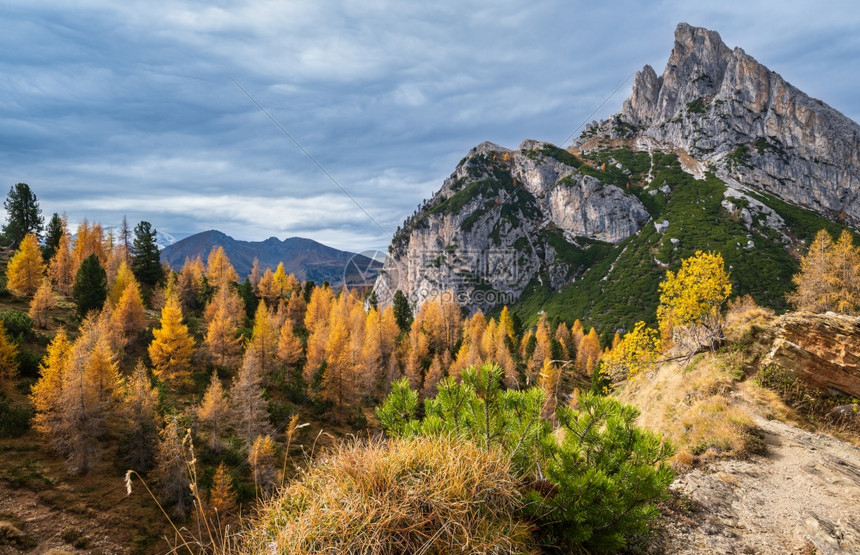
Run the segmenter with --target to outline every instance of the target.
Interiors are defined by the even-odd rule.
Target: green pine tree
[[[134,228],[134,238],[132,248],[132,270],[137,280],[144,286],[153,287],[164,279],[164,269],[161,264],[159,250],[155,241],[156,231],[149,222],[142,221]]]
[[[91,310],[100,309],[103,305],[107,297],[107,276],[96,255],[93,254],[84,259],[76,275],[72,296],[77,306],[79,315],[84,316]]]
[[[4,204],[7,215],[7,223],[3,226],[2,233],[4,242],[16,248],[26,235],[31,233],[40,238],[43,228],[43,219],[36,196],[25,183],[19,183],[11,187]]]
[[[64,226],[62,218],[56,213],[53,214],[48,224],[45,237],[45,243],[43,249],[43,258],[47,261],[53,257],[59,246],[61,238],[64,232]]]
[[[411,307],[406,296],[401,290],[397,290],[394,295],[393,300],[393,309],[398,326],[402,332],[407,332],[412,324],[413,316]]]

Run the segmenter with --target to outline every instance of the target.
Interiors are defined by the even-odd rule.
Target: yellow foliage
[[[74,282],[75,274],[75,266],[71,251],[71,242],[67,230],[63,230],[57,250],[49,264],[48,273],[58,290],[64,294],[68,295],[71,293]]]
[[[0,390],[9,388],[13,379],[17,377],[18,373],[18,367],[17,358],[18,350],[16,345],[10,341],[1,322],[0,324]]]
[[[48,321],[48,313],[50,309],[54,307],[55,303],[54,295],[50,281],[47,277],[44,277],[42,283],[36,292],[30,304],[29,311],[29,315],[37,326],[43,329],[47,327]]]
[[[155,375],[162,379],[178,384],[186,382],[190,375],[190,363],[194,347],[194,342],[188,331],[188,327],[182,322],[183,317],[181,307],[176,293],[169,295],[162,311],[160,325],[158,329],[153,330],[154,339],[149,346],[148,352],[154,367],[153,371]]]
[[[207,269],[206,276],[212,286],[216,288],[223,288],[238,281],[238,275],[231,263],[222,246],[217,246],[212,249],[207,259]]]
[[[22,241],[17,251],[8,264],[6,273],[7,287],[12,293],[18,296],[28,296],[33,295],[42,283],[45,269],[42,258],[41,250],[36,235],[28,234]]]
[[[721,339],[721,307],[731,293],[732,289],[721,253],[697,251],[694,256],[682,260],[682,266],[678,272],[667,271],[666,279],[659,285],[661,296],[657,314],[662,336],[671,338],[676,345],[685,350],[695,350],[704,345],[712,347]]]
[[[637,322],[632,331],[624,335],[603,358],[603,372],[612,380],[633,378],[651,368],[656,361],[662,349],[662,343],[656,330],[646,327],[645,322]]]
[[[802,257],[800,271],[792,278],[797,290],[788,295],[788,300],[800,310],[815,312],[834,311],[853,315],[860,307],[860,248],[854,246],[852,236],[847,230],[843,231],[835,245],[826,230],[821,229],[811,244],[807,255]]]

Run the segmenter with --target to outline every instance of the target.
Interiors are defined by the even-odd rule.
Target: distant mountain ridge
[[[343,285],[345,275],[348,284],[359,285],[368,280],[372,282],[381,264],[363,255],[339,250],[306,238],[292,237],[282,241],[274,237],[258,242],[238,240],[216,230],[208,230],[185,238],[165,247],[161,252],[161,257],[177,270],[181,268],[187,258],[193,258],[200,255],[204,262],[213,247],[222,246],[242,280],[251,272],[254,259],[258,259],[262,271],[267,267],[274,269],[282,262],[286,272],[294,274],[299,280],[327,281],[334,286]]]

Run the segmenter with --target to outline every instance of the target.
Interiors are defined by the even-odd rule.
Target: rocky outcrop
[[[828,312],[824,314],[790,313],[779,318],[775,324],[775,338],[769,353],[763,362],[764,365],[773,364],[781,366],[811,386],[836,394],[860,397],[860,318]]]
[[[577,239],[616,243],[638,231],[650,218],[640,200],[616,186],[604,183],[580,170],[582,162],[558,147],[538,141],[527,140],[515,151],[490,143],[483,143],[472,149],[434,197],[406,222],[393,239],[385,265],[374,286],[380,304],[388,304],[398,289],[404,292],[415,306],[438,295],[449,294],[470,310],[489,310],[497,305],[514,302],[533,279],[557,289],[570,282],[583,269],[570,259],[570,253],[578,250]]]
[[[733,178],[746,186],[759,189],[832,218],[860,224],[860,125],[819,100],[810,97],[758,62],[740,48],[729,49],[716,32],[681,23],[676,29],[674,46],[663,74],[659,76],[647,65],[636,75],[631,96],[624,104],[621,112],[606,122],[591,124],[577,143],[580,147],[597,137],[646,137],[684,150],[698,160],[714,165],[720,178]]]

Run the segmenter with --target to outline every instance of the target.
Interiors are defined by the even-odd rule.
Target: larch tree
[[[188,465],[191,458],[186,440],[186,431],[180,426],[176,417],[170,417],[161,431],[155,454],[155,466],[150,475],[153,479],[156,493],[161,504],[166,507],[176,516],[182,518],[187,514],[192,502]]]
[[[537,385],[543,391],[545,396],[542,411],[543,418],[551,418],[556,411],[561,393],[562,377],[561,369],[549,359],[545,359],[538,374]]]
[[[36,196],[26,183],[18,183],[11,188],[4,202],[7,222],[2,229],[3,241],[12,246],[17,246],[29,234],[34,234],[37,238],[41,236],[44,222]]]
[[[260,303],[256,312],[251,337],[246,343],[243,364],[247,365],[252,364],[258,368],[263,377],[268,377],[275,368],[278,352],[278,332],[273,323],[271,314],[264,303]]]
[[[788,295],[788,300],[799,310],[813,312],[835,311],[841,313],[854,314],[860,307],[860,249],[854,246],[851,233],[844,230],[835,244],[827,231],[822,228],[810,245],[808,253],[801,258],[800,271],[792,278],[797,289]]]
[[[552,360],[552,337],[549,323],[545,314],[542,314],[538,321],[535,331],[535,347],[533,351],[527,367],[529,381],[534,384],[538,382],[539,376],[546,362]]]
[[[180,299],[185,307],[191,309],[195,309],[202,306],[205,281],[205,267],[199,255],[194,258],[186,258],[177,278],[176,285]]]
[[[49,312],[55,305],[55,300],[52,286],[49,277],[44,277],[42,283],[36,292],[30,304],[28,314],[33,320],[35,325],[43,329],[47,328]]]
[[[100,335],[96,319],[89,318],[82,326],[82,334],[75,342],[71,350],[68,368],[63,374],[63,384],[60,401],[62,409],[61,417],[53,438],[59,452],[65,457],[68,470],[73,474],[87,473],[98,460],[99,448],[98,438],[106,431],[108,418],[114,410],[119,399],[119,377],[116,365],[105,340]]]
[[[72,344],[62,328],[53,338],[47,349],[47,353],[40,365],[40,376],[37,382],[32,386],[30,396],[35,412],[33,427],[50,441],[57,451],[59,446],[55,444],[63,413],[62,395],[68,369],[70,364]]]
[[[189,381],[191,370],[190,363],[194,348],[194,342],[189,333],[188,328],[183,322],[183,316],[178,296],[174,293],[169,296],[161,313],[160,327],[153,331],[154,340],[149,344],[148,352],[154,368],[154,372],[156,376],[175,385],[184,385]]]
[[[832,264],[836,283],[836,311],[842,313],[855,314],[860,307],[860,248],[854,246],[853,237],[849,231],[843,230],[833,249],[833,260]]]
[[[436,396],[438,383],[444,378],[444,369],[441,358],[438,354],[433,356],[431,363],[426,373],[423,384],[422,395],[426,400]]]
[[[20,241],[20,245],[17,251],[9,261],[6,272],[7,288],[14,294],[18,296],[32,296],[42,283],[45,270],[41,250],[36,235],[28,234]]]
[[[248,278],[251,284],[255,291],[256,291],[262,277],[262,271],[260,266],[259,259],[255,257],[252,264],[252,268]]]
[[[131,280],[127,282],[120,296],[112,313],[111,320],[114,328],[123,338],[125,344],[135,337],[147,327],[146,316],[142,298],[139,287],[136,280],[131,276]]]
[[[58,291],[66,295],[70,295],[74,284],[75,272],[75,266],[71,251],[71,240],[67,233],[64,233],[60,239],[58,247],[54,255],[49,262],[48,274]]]
[[[278,359],[285,365],[295,365],[299,363],[303,356],[303,346],[301,340],[295,335],[292,322],[288,319],[282,326],[278,336],[277,355]]]
[[[321,398],[333,403],[338,410],[342,412],[347,406],[351,406],[357,400],[357,380],[358,362],[351,351],[349,334],[346,324],[343,320],[336,320],[331,326],[325,351],[325,367],[322,380]]]
[[[279,482],[277,475],[278,473],[275,458],[275,446],[274,442],[269,435],[262,435],[257,437],[249,449],[248,458],[248,462],[250,466],[254,477],[255,491],[258,498],[264,498],[271,494],[275,487]]]
[[[18,353],[18,347],[8,337],[6,330],[1,321],[0,323],[0,391],[10,389],[13,381],[18,375],[19,370],[17,361]]]
[[[234,313],[230,313],[224,306],[219,305],[208,322],[206,334],[204,340],[204,347],[211,361],[215,364],[222,367],[232,367],[236,365],[241,351],[241,342],[238,336],[238,327],[234,317]]]
[[[578,370],[588,375],[592,374],[593,370],[600,358],[602,353],[599,338],[594,328],[591,328],[588,334],[584,335],[577,346],[577,356],[575,361],[575,365]]]
[[[139,473],[145,473],[153,468],[155,461],[155,447],[158,439],[159,421],[157,410],[158,398],[158,392],[152,385],[147,370],[139,361],[128,383],[122,407],[125,422],[123,442],[120,450],[123,463]]]
[[[217,453],[224,450],[224,438],[229,430],[230,420],[230,403],[217,372],[213,371],[209,385],[199,405],[195,410],[198,423],[207,447],[212,451]]]
[[[237,272],[231,263],[222,246],[217,246],[212,248],[208,256],[207,261],[206,277],[210,284],[217,289],[228,287],[239,280]]]
[[[233,384],[230,390],[231,421],[233,428],[247,447],[260,435],[270,435],[272,431],[262,384],[262,377],[257,367],[253,365],[243,365],[234,379]]]
[[[116,306],[127,285],[133,281],[137,283],[136,279],[128,264],[123,261],[120,264],[113,279],[108,292],[107,299],[111,306]]]
[[[234,513],[237,509],[236,494],[233,485],[232,477],[226,465],[221,461],[217,467],[212,481],[212,485],[209,491],[208,507],[214,514],[216,522]]]
[[[256,288],[258,295],[268,304],[272,304],[279,297],[279,290],[272,271],[268,266],[260,279]]]

